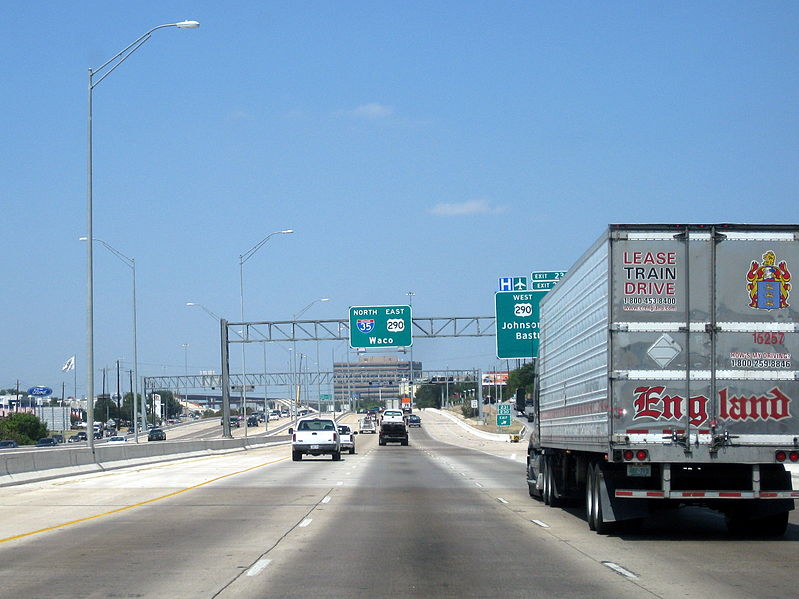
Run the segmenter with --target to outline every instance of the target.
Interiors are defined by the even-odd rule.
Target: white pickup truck
[[[381,422],[386,423],[391,422],[404,423],[404,415],[402,411],[397,409],[391,409],[383,411]]]
[[[336,423],[333,419],[315,417],[303,419],[298,422],[296,431],[290,428],[289,433],[292,437],[292,461],[301,461],[303,455],[310,455],[317,456],[329,453],[334,461],[340,461],[341,454],[340,436],[337,431]]]

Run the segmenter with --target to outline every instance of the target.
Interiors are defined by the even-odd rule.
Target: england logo
[[[788,270],[786,261],[782,261],[776,264],[776,256],[773,251],[769,251],[762,255],[762,264],[753,259],[747,277],[747,288],[750,298],[749,306],[756,309],[771,310],[789,307],[788,299],[791,288],[791,275]]]
[[[374,329],[375,323],[374,319],[358,319],[356,324],[358,329],[361,333],[368,334]]]

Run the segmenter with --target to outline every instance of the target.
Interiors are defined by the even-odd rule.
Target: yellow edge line
[[[73,525],[118,513],[134,508],[139,507],[169,498],[176,496],[183,493],[229,477],[244,473],[288,459],[288,457],[285,457],[261,464],[239,471],[226,474],[200,483],[168,494],[106,512],[56,525],[30,532],[20,534],[5,538],[0,540],[0,544]]]

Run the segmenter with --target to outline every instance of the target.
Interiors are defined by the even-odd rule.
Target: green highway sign
[[[567,274],[566,271],[532,271],[530,278],[531,282],[534,283],[537,281],[551,281],[556,283]]]
[[[406,305],[398,306],[364,306],[350,307],[349,312],[350,347],[355,348],[392,347],[406,347],[412,345],[412,337],[411,326],[412,322],[411,307]]]
[[[503,427],[511,425],[511,415],[507,414],[496,414],[496,422],[497,426],[501,426]]]
[[[536,290],[523,292],[495,292],[496,339],[498,359],[529,358],[537,357],[539,334],[538,328],[539,322],[539,302],[548,290]]]
[[[530,290],[537,291],[543,290],[546,291],[552,289],[556,285],[557,281],[532,281],[530,284]]]
[[[511,405],[509,404],[501,404],[497,406],[497,414],[502,415],[510,415],[511,413]]]

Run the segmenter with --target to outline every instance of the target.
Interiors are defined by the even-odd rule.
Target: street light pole
[[[244,294],[243,267],[244,263],[252,257],[272,236],[280,234],[290,234],[294,232],[292,228],[271,233],[264,238],[257,244],[244,253],[240,255],[240,301],[242,326],[244,326]],[[246,388],[246,360],[245,343],[242,341],[242,409],[245,421],[244,437],[247,438],[248,434],[246,407],[247,409]],[[245,326],[244,337],[248,336],[248,330]]]
[[[138,443],[139,428],[136,413],[139,380],[138,375],[137,336],[137,311],[136,288],[136,266],[135,259],[127,256],[102,239],[94,238],[94,241],[100,243],[132,270],[132,292],[133,334],[133,369],[134,385],[131,387],[133,411],[134,431],[135,442]],[[141,402],[142,426],[142,430],[146,430],[146,410],[143,396]],[[80,241],[87,241],[87,237],[81,237]]]
[[[188,375],[187,356],[189,344],[187,343],[183,343],[182,346],[184,350],[184,375],[186,378],[186,384],[184,390],[184,394],[183,401],[184,399],[184,404],[188,405],[187,394],[188,396]],[[181,414],[182,416],[182,409]]]
[[[92,145],[93,139],[92,127],[93,109],[92,90],[117,68],[133,53],[150,38],[153,32],[161,28],[174,27],[183,29],[198,28],[200,24],[196,21],[183,21],[176,23],[160,25],[149,30],[120,52],[96,69],[88,68],[87,139],[87,265],[87,426],[88,447],[94,453],[93,425],[94,421],[94,351],[93,266],[93,149]],[[95,75],[99,75],[98,81],[94,81]]]
[[[294,322],[292,332],[292,347],[296,356],[296,322],[299,318],[301,316],[313,306],[317,303],[330,301],[330,298],[320,298],[314,300],[307,305],[292,317]],[[320,408],[321,401],[317,401],[317,409]],[[318,342],[317,340],[317,364],[318,362]],[[318,413],[320,410],[318,409]],[[296,416],[295,419],[296,422]]]
[[[411,392],[413,392],[414,371],[413,350],[413,344],[411,344],[410,353],[410,362],[409,377],[411,388]],[[409,305],[411,309],[411,318],[410,322],[411,332],[411,337],[413,334],[413,311],[412,306],[413,298],[416,294],[412,291],[408,291],[406,294],[409,298]]]

